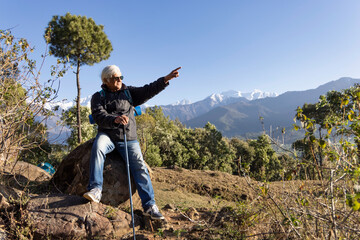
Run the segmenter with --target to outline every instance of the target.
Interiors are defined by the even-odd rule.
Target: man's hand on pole
[[[121,116],[117,116],[115,120],[114,121],[116,124],[127,125],[129,120],[129,118],[127,116],[123,115]]]

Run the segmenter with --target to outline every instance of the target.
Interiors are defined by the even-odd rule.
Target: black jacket
[[[129,122],[125,127],[127,139],[129,141],[137,139],[136,128],[136,123],[134,115],[134,110],[130,103],[129,98],[125,95],[124,89],[127,88],[131,95],[133,102],[133,106],[137,106],[142,104],[153,97],[167,87],[163,77],[155,81],[142,87],[123,86],[121,90],[114,92],[109,91],[106,85],[101,86],[105,93],[102,97],[99,91],[93,94],[91,101],[91,107],[93,119],[98,124],[98,130],[107,134],[114,141],[124,141],[123,125],[115,124],[114,121],[117,116],[125,115],[129,117]]]

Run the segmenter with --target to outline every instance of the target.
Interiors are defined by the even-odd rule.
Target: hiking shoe
[[[153,205],[149,207],[144,213],[145,216],[150,216],[152,220],[153,219],[160,220],[165,219],[163,215],[161,213],[156,205]]]
[[[83,194],[83,197],[93,202],[99,203],[102,195],[101,192],[102,191],[98,188],[94,188],[90,190],[90,191]]]

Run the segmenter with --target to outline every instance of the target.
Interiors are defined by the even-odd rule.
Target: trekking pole
[[[134,240],[136,240],[135,230],[134,219],[133,205],[132,198],[131,181],[130,176],[129,161],[128,152],[127,141],[126,136],[125,125],[123,125],[124,137],[125,148],[126,162],[126,166],[128,178],[129,192],[130,196],[131,214],[132,220],[133,232]]]

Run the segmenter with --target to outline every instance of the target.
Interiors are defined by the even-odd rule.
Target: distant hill
[[[223,106],[219,106],[199,116],[184,122],[188,127],[196,128],[197,127],[204,127],[207,122],[214,124],[224,135],[229,137],[236,136],[244,136],[250,133],[258,133],[262,131],[264,126],[265,130],[269,132],[271,127],[273,131],[277,129],[280,131],[284,126],[288,132],[291,128],[297,107],[301,106],[305,103],[316,103],[318,100],[320,95],[326,94],[329,90],[339,90],[351,87],[356,83],[360,83],[360,79],[342,78],[341,79],[327,83],[318,87],[319,88],[303,91],[292,91],[286,92],[276,97],[259,99],[248,101],[240,101],[229,104]],[[263,119],[263,126],[260,120],[261,116]]]

